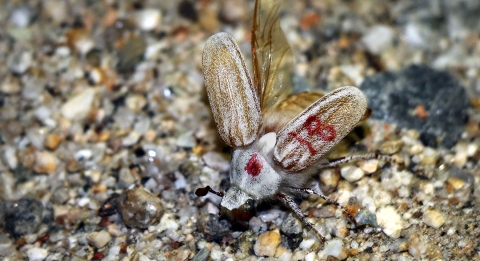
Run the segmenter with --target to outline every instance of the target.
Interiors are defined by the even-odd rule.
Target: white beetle
[[[270,198],[277,198],[293,209],[307,227],[315,231],[319,238],[324,238],[305,217],[290,195],[300,192],[317,195],[338,206],[338,203],[320,193],[304,187],[311,177],[321,169],[335,166],[353,160],[376,158],[388,159],[388,157],[374,153],[329,160],[322,158],[360,122],[367,119],[370,114],[365,96],[358,88],[350,86],[339,88],[325,95],[313,92],[307,92],[291,95],[293,63],[292,51],[280,26],[278,16],[280,0],[256,0],[252,34],[253,81],[250,76],[239,48],[231,36],[226,33],[218,33],[209,38],[203,51],[203,68],[207,93],[219,134],[226,144],[234,148],[230,170],[231,186],[225,194],[213,191],[209,186],[196,192],[199,196],[212,192],[223,197],[220,205],[230,210],[239,209],[250,200],[260,200]],[[355,220],[350,213],[344,210],[348,217],[356,224]]]

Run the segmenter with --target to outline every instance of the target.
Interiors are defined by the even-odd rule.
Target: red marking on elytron
[[[297,133],[293,132],[289,132],[288,135],[293,138],[297,140],[297,141],[303,145],[307,146],[308,149],[311,155],[313,155],[317,153],[317,151],[315,150],[310,142],[306,140],[301,137],[298,136]]]
[[[261,161],[257,158],[258,154],[256,153],[254,154],[253,154],[246,166],[245,169],[247,173],[253,177],[254,177],[258,176],[263,168],[263,165]]]
[[[303,127],[307,129],[308,134],[311,135],[318,134],[323,141],[327,141],[328,142],[333,140],[336,136],[336,132],[334,127],[330,125],[327,125],[322,123],[320,118],[316,115],[312,115],[307,118],[307,119],[303,125]]]
[[[307,118],[303,125],[303,128],[306,129],[309,136],[319,135],[321,140],[328,142],[333,141],[336,137],[336,131],[334,127],[330,125],[323,124],[320,118],[316,115],[312,115]],[[303,145],[307,146],[308,149],[311,155],[315,155],[317,152],[313,147],[310,141],[304,139],[294,132],[289,132],[288,135],[296,140]]]

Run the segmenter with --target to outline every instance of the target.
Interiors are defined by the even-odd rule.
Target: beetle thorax
[[[231,188],[226,193],[222,200],[221,205],[231,210],[236,208],[240,208],[247,200],[258,200],[266,198],[276,194],[282,179],[272,166],[273,162],[271,159],[276,140],[276,133],[268,133],[246,148],[238,148],[233,153],[230,171]]]

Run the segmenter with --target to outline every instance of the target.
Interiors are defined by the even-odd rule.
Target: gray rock
[[[117,66],[117,70],[121,73],[129,73],[133,72],[136,66],[143,58],[144,53],[146,46],[146,44],[144,40],[140,38],[133,38],[126,43],[119,51],[118,55],[119,59]]]
[[[22,198],[17,202],[12,204],[7,210],[5,216],[5,221],[7,230],[14,236],[17,237],[38,232],[39,228],[42,223],[42,216],[44,208],[43,204],[39,201],[35,199],[27,198]]]
[[[61,205],[67,202],[70,198],[69,192],[69,188],[64,186],[60,186],[62,187],[58,187],[53,193],[51,199],[52,203]]]
[[[303,228],[301,223],[294,215],[290,213],[286,219],[284,220],[280,229],[282,233],[286,236],[288,246],[292,249],[297,249],[303,239],[302,236]]]
[[[377,219],[375,213],[373,213],[367,210],[360,210],[355,217],[356,220],[359,225],[368,225],[374,227],[378,227]]]
[[[360,87],[367,97],[369,106],[373,110],[372,118],[381,119],[391,123],[395,123],[400,127],[410,128],[419,130],[423,134],[431,134],[439,137],[443,146],[452,147],[460,137],[464,129],[464,125],[468,118],[467,110],[469,105],[465,89],[456,78],[445,72],[436,70],[426,66],[411,65],[398,72],[386,72],[367,77]],[[427,116],[423,118],[411,113],[419,106],[424,106]]]
[[[224,219],[220,220],[218,216],[213,214],[206,215],[200,215],[198,223],[198,229],[204,236],[207,241],[211,241],[220,242],[227,234],[230,230],[231,225],[228,221]]]

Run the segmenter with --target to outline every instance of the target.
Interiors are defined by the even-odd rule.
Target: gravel
[[[294,198],[301,210],[327,240],[322,241],[299,221],[295,214],[274,200],[258,203],[251,211],[231,214],[219,206],[221,198],[212,194],[197,198],[194,190],[208,186],[221,193],[230,187],[229,175],[231,151],[219,138],[206,97],[201,66],[202,51],[207,37],[222,30],[233,36],[250,66],[250,38],[253,1],[124,1],[119,5],[98,1],[8,1],[0,7],[0,107],[0,260],[11,260],[377,260],[477,260],[479,255],[480,219],[480,93],[479,0],[447,1],[430,0],[378,1],[304,1],[285,0],[280,22],[295,55],[294,92],[307,90],[325,92],[347,85],[361,86],[373,111],[372,118],[356,128],[328,157],[335,158],[377,150],[394,158],[395,162],[379,160],[355,162],[315,174],[310,186],[335,200],[353,215],[360,226],[356,228],[341,209],[314,196]]]

